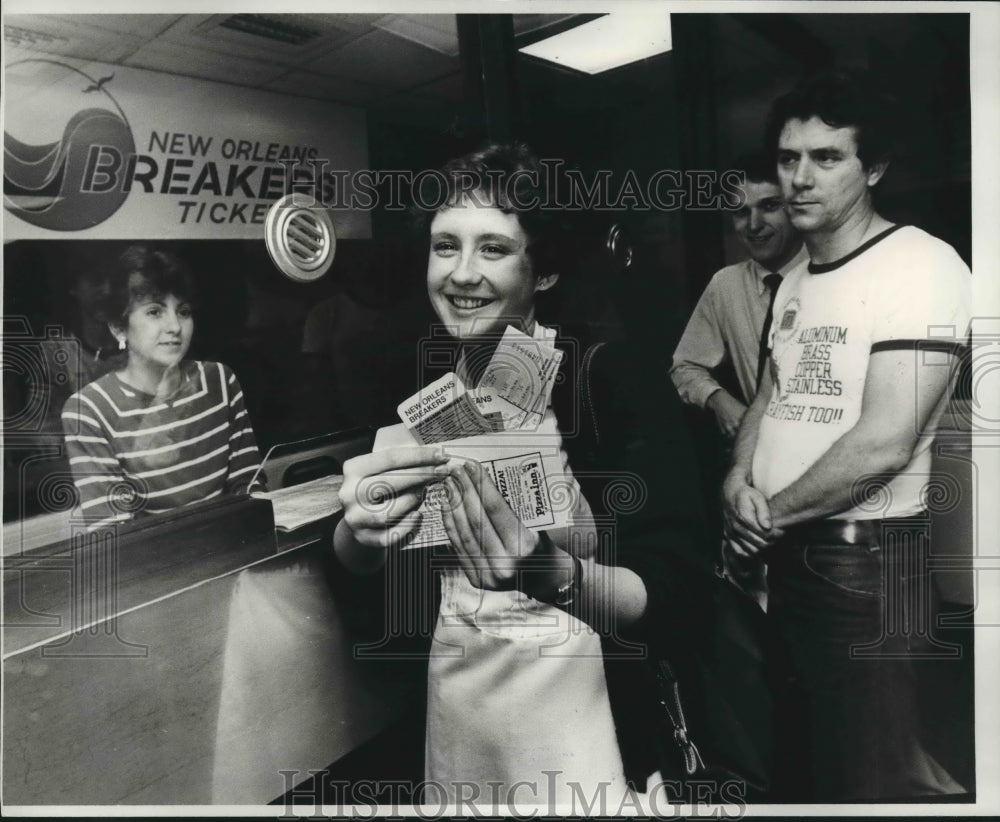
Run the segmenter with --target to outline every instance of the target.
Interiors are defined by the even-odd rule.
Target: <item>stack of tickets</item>
[[[441,444],[447,454],[479,460],[509,505],[528,529],[539,530],[570,524],[570,505],[553,506],[553,499],[565,501],[569,495],[560,448],[561,439],[552,414],[545,415],[563,353],[555,348],[555,333],[545,328],[543,338],[530,337],[509,325],[477,385],[469,388],[454,372],[444,375],[399,405],[397,410],[403,423],[378,430],[374,450],[417,444]],[[421,526],[407,548],[447,542],[439,508],[445,496],[439,483],[429,485],[421,510],[423,514]]]
[[[456,374],[448,373],[399,405],[397,412],[416,441],[422,444],[445,442],[490,432],[523,430],[538,427],[548,406],[554,382],[563,354],[554,347],[555,335],[547,328],[545,338],[536,339],[508,326],[478,384],[472,388],[465,386]]]

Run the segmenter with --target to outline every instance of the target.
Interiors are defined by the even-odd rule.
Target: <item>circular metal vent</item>
[[[336,245],[336,237],[328,210],[318,205],[316,201],[293,193],[285,196],[270,207],[265,223],[265,243],[272,260],[282,273],[297,282],[312,282],[323,276],[329,269],[333,261]],[[307,198],[310,205],[302,204]]]

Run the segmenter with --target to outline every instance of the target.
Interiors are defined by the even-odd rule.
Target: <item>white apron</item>
[[[426,779],[449,800],[495,805],[500,813],[532,807],[553,808],[591,802],[596,792],[605,792],[613,808],[626,789],[608,696],[599,636],[577,618],[552,605],[540,603],[517,591],[484,591],[473,587],[459,569],[442,575],[442,600],[429,666],[426,756]]]
[[[553,605],[537,601],[518,591],[486,591],[474,587],[459,568],[442,573],[442,600],[429,661],[426,754],[427,802],[478,803],[502,814],[533,807],[548,810],[591,802],[595,794],[606,794],[611,808],[627,790],[608,697],[600,638],[587,624]],[[576,489],[573,522],[590,522],[590,508],[574,479]],[[572,476],[563,450],[564,474]]]

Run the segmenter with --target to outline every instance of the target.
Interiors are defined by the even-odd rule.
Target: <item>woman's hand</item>
[[[476,461],[455,458],[436,471],[447,476],[444,482],[448,497],[441,504],[444,527],[462,568],[472,585],[489,590],[517,589],[539,599],[550,600],[574,572],[574,564],[568,553],[554,546],[551,540],[526,528],[511,509],[480,464]]]
[[[344,510],[343,520],[357,542],[364,546],[384,548],[407,541],[418,527],[421,517],[419,510],[426,486],[441,479],[433,470],[447,462],[447,457],[439,446],[409,446],[383,450],[350,459],[344,463],[344,481],[338,494]]]

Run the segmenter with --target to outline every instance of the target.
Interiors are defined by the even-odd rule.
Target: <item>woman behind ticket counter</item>
[[[590,798],[603,785],[614,798],[630,783],[642,792],[657,766],[652,719],[654,700],[633,653],[629,661],[610,654],[618,640],[660,640],[680,631],[673,610],[694,601],[691,585],[678,583],[679,557],[698,555],[702,523],[691,454],[674,396],[657,388],[665,383],[662,374],[630,375],[629,362],[608,345],[592,359],[591,390],[596,418],[615,422],[601,432],[600,443],[576,434],[581,425],[575,387],[583,345],[569,348],[547,415],[556,414],[563,459],[581,478],[586,494],[576,493],[572,527],[540,534],[526,529],[476,462],[447,458],[437,446],[400,447],[348,460],[341,495],[344,512],[333,543],[340,563],[356,574],[373,574],[384,566],[389,552],[401,549],[420,521],[418,507],[427,484],[443,481],[453,503],[444,507],[444,523],[458,566],[442,572],[442,599],[429,658],[425,778],[450,799],[500,796],[527,806],[569,801],[576,785]],[[557,213],[545,211],[544,177],[535,158],[522,146],[493,146],[449,163],[443,170],[451,188],[445,205],[430,216],[427,288],[431,306],[460,349],[457,373],[470,380],[469,363],[487,360],[482,354],[511,323],[540,340],[552,333],[536,321],[536,298],[571,284],[561,266]],[[608,484],[618,479],[636,496],[617,513],[609,550],[596,554],[594,514],[606,515]],[[688,611],[689,626],[699,617]]]
[[[261,463],[237,376],[224,364],[185,360],[194,330],[192,274],[185,264],[169,251],[138,245],[127,248],[113,266],[104,314],[120,349],[128,355],[124,366],[85,386],[68,400],[62,414],[67,454],[80,499],[79,512],[91,529],[143,514],[155,514],[223,495],[246,492]]]

